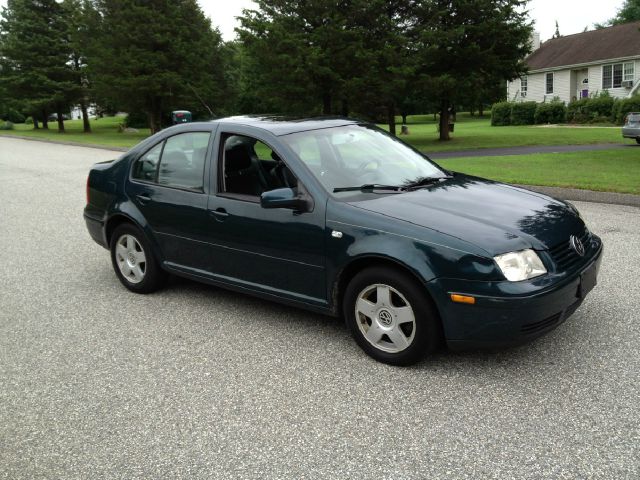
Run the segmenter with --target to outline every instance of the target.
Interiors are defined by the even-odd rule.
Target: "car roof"
[[[214,123],[234,125],[243,125],[256,127],[268,131],[277,136],[287,135],[293,133],[349,125],[362,124],[363,122],[357,120],[341,117],[323,117],[301,118],[270,115],[252,115],[248,116],[235,116],[218,119],[211,121]]]

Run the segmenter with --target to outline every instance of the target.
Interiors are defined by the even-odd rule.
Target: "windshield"
[[[297,154],[329,192],[339,189],[367,185],[402,186],[428,178],[437,178],[446,176],[445,172],[402,142],[375,127],[362,125],[349,125],[345,126],[295,133],[281,137]]]
[[[629,114],[627,118],[627,122],[630,123],[640,123],[640,114]]]

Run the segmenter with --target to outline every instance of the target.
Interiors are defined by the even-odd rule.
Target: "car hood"
[[[555,246],[568,239],[569,235],[581,232],[585,225],[568,204],[548,196],[505,184],[455,173],[453,177],[436,184],[415,191],[399,194],[382,195],[371,198],[371,194],[348,203],[356,207],[444,233],[475,245],[493,255],[530,248],[541,250]]]

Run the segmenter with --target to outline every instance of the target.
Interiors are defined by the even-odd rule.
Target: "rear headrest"
[[[225,151],[225,167],[226,171],[234,172],[248,168],[251,166],[251,158],[249,153],[244,145],[237,145]]]
[[[188,158],[183,152],[178,150],[166,152],[163,154],[162,163],[165,164],[170,164],[174,165],[183,166],[188,163]]]

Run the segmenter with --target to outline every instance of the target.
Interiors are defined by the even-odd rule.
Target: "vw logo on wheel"
[[[581,257],[585,255],[585,248],[581,240],[577,237],[575,235],[571,235],[569,241],[570,247]]]
[[[393,321],[392,316],[390,312],[386,310],[381,310],[378,315],[379,320],[380,322],[383,326],[387,326],[391,325],[392,321]]]

